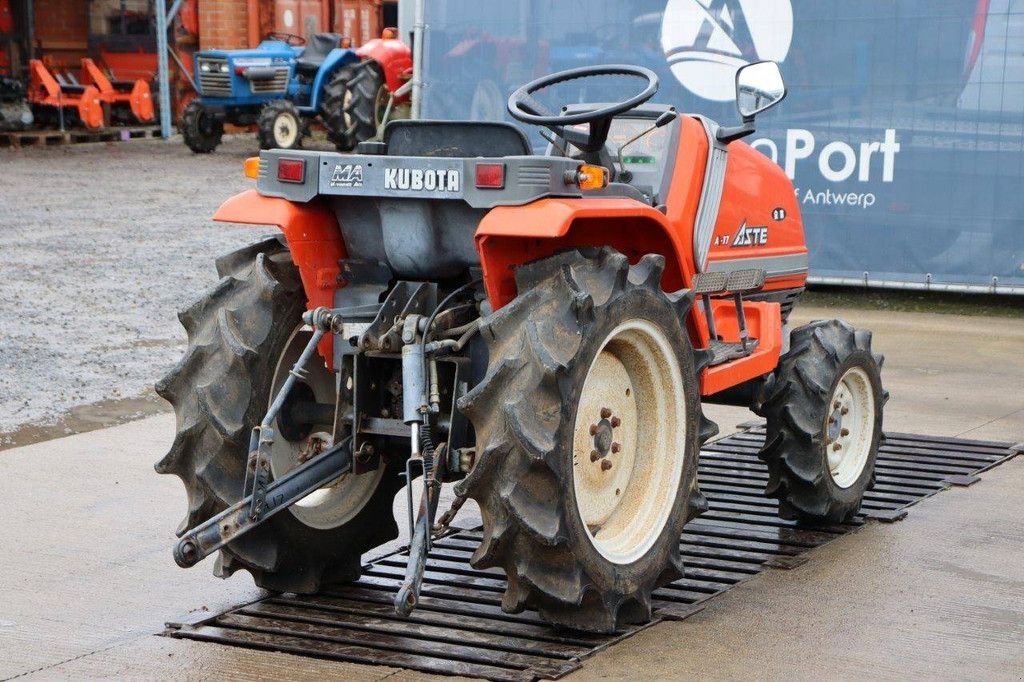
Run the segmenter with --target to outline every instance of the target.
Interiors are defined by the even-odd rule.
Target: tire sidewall
[[[572,397],[563,404],[561,425],[556,437],[556,450],[560,453],[558,464],[563,469],[559,479],[566,510],[565,516],[570,551],[601,590],[628,592],[636,585],[665,570],[671,551],[678,546],[678,540],[687,519],[688,500],[695,475],[698,450],[699,405],[693,354],[688,336],[672,306],[664,297],[644,288],[629,288],[622,296],[595,310],[595,319],[580,326],[581,346],[567,374],[561,378],[563,395]],[[629,564],[616,564],[604,557],[594,545],[580,516],[576,498],[573,474],[573,441],[580,393],[591,367],[605,340],[617,326],[632,318],[647,321],[662,330],[677,353],[686,401],[686,456],[672,508],[661,532],[649,551],[641,558]]]

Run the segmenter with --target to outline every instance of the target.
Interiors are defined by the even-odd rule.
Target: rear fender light
[[[496,189],[500,189],[504,188],[505,180],[505,163],[477,163],[475,167],[475,185],[477,188]]]
[[[277,178],[279,182],[302,183],[305,181],[305,170],[306,164],[304,159],[292,159],[282,158],[278,160],[277,173]]]

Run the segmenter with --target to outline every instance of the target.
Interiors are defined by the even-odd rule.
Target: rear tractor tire
[[[456,489],[479,502],[484,525],[482,542],[470,561],[476,568],[502,567],[508,581],[502,605],[510,613],[533,607],[551,624],[607,633],[628,622],[641,622],[651,617],[651,593],[656,587],[684,575],[678,544],[684,524],[707,507],[696,485],[698,447],[716,428],[701,414],[697,376],[706,358],[693,350],[683,322],[694,298],[686,291],[668,295],[660,289],[664,257],[650,254],[631,267],[624,255],[606,248],[566,252],[522,267],[517,271],[518,297],[485,320],[480,330],[490,352],[486,377],[458,403],[475,427],[478,463]]]
[[[223,121],[209,110],[198,100],[192,100],[185,109],[181,118],[180,127],[186,146],[195,153],[204,154],[213,152],[221,142],[224,131]]]
[[[324,113],[331,139],[340,152],[351,150],[360,142],[374,138],[377,134],[387,108],[390,94],[381,68],[375,61],[368,60],[341,69],[336,77],[339,84],[344,84],[343,89],[334,87],[334,78],[325,91]]]
[[[257,123],[257,135],[260,149],[297,149],[301,147],[303,135],[303,124],[301,116],[297,108],[292,102],[285,100],[275,100],[268,103],[261,109]]]
[[[189,510],[178,530],[178,536],[241,499],[250,430],[263,419],[270,401],[310,337],[299,325],[306,300],[288,249],[274,238],[224,256],[216,262],[221,279],[209,293],[178,315],[188,334],[188,347],[184,357],[156,387],[158,394],[174,406],[178,431],[168,454],[155,466],[157,472],[177,475],[185,483]],[[398,536],[392,510],[393,499],[401,483],[396,471],[385,465],[383,457],[378,469],[357,475],[349,474],[312,494],[222,549],[213,570],[223,578],[242,568],[249,570],[258,586],[274,591],[312,593],[326,585],[359,578],[362,553]],[[271,453],[271,474],[277,478],[315,452],[311,448],[330,445],[331,423],[294,423],[283,416],[274,424],[276,437]],[[334,377],[316,357],[307,365],[308,375],[290,394],[302,400],[333,403]]]
[[[765,445],[759,455],[770,471],[765,495],[779,500],[779,516],[810,524],[830,524],[848,521],[858,513],[865,492],[873,486],[875,463],[882,437],[883,407],[889,396],[882,386],[880,373],[884,358],[871,352],[871,332],[856,329],[841,320],[816,321],[792,331],[790,349],[782,358],[767,390],[765,399],[756,411],[767,420]]]

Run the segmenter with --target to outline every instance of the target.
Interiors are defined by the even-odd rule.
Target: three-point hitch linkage
[[[190,567],[320,488],[328,486],[354,469],[353,438],[348,436],[297,466],[275,480],[271,480],[271,450],[276,436],[274,424],[296,382],[306,378],[306,367],[326,333],[341,333],[343,326],[341,311],[318,308],[303,314],[303,322],[313,328],[313,334],[279,390],[261,423],[252,429],[242,498],[232,506],[182,535],[174,548],[174,558],[180,567]],[[448,468],[446,443],[435,448],[430,433],[431,405],[436,403],[436,368],[430,357],[441,350],[459,350],[478,327],[474,322],[460,340],[445,339],[428,343],[422,331],[429,328],[434,316],[425,317],[412,315],[410,328],[403,331],[402,364],[403,420],[410,428],[411,451],[405,466],[406,482],[412,482],[414,469],[417,465],[422,472],[423,490],[415,516],[412,486],[407,484],[408,523],[411,540],[406,578],[395,597],[395,610],[402,615],[408,615],[417,605],[432,534],[443,532],[462,504],[459,498],[438,525],[434,523],[439,501],[442,481]],[[453,293],[462,293],[468,286]],[[434,312],[444,307],[445,301]]]

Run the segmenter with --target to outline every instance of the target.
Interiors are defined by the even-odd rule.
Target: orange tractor
[[[157,471],[179,475],[188,490],[188,511],[173,555],[182,567],[220,550],[214,571],[223,577],[244,568],[266,589],[306,593],[359,577],[361,554],[397,536],[393,502],[404,482],[423,477],[418,507],[408,492],[411,559],[394,607],[405,615],[416,606],[430,544],[468,498],[479,504],[484,534],[471,562],[476,568],[500,567],[508,578],[502,606],[511,613],[532,607],[553,624],[602,632],[650,617],[652,589],[683,574],[678,540],[685,523],[707,507],[695,477],[699,448],[718,429],[702,413],[703,402],[748,406],[767,420],[768,495],[779,499],[781,515],[807,523],[836,523],[853,517],[872,482],[886,396],[870,334],[833,319],[791,329],[786,319],[805,286],[808,260],[797,199],[782,170],[740,140],[754,131],[754,116],[784,99],[785,87],[777,64],[762,62],[740,68],[736,80],[741,125],[729,127],[649,101],[659,87],[656,75],[645,68],[619,65],[578,68],[531,81],[508,99],[513,118],[542,128],[547,152],[536,155],[520,129],[502,122],[394,121],[379,142],[363,142],[353,154],[272,150],[246,164],[257,186],[223,204],[215,220],[277,226],[282,234],[219,259],[220,283],[179,316],[190,338],[186,356],[156,388],[175,407],[179,433]],[[566,82],[612,77],[638,83],[635,93],[618,103],[547,107],[542,94]],[[441,485],[456,481],[452,508],[438,516]]]

